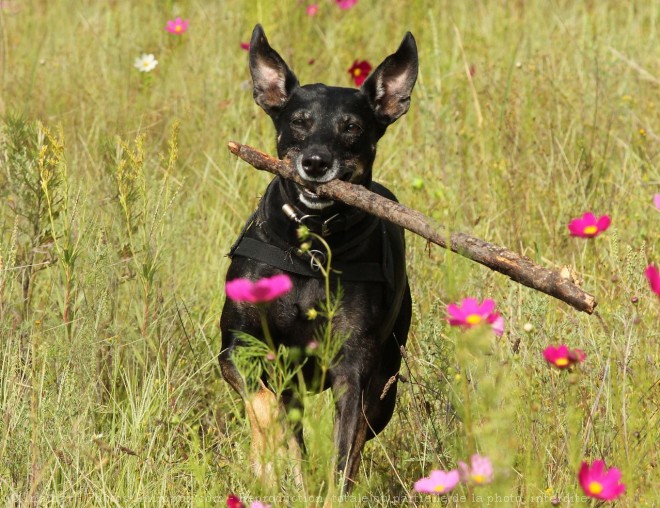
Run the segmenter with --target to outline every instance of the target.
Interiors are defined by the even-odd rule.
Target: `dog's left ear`
[[[271,116],[277,113],[287,102],[292,92],[299,84],[295,75],[289,68],[282,58],[269,44],[261,25],[257,24],[253,31],[250,43],[249,56],[249,62],[250,70],[253,81],[253,93],[255,101],[260,106]]]
[[[379,121],[386,126],[392,123],[408,111],[410,103],[410,98],[418,73],[418,56],[416,43],[412,34],[408,31],[396,52],[385,59],[365,82],[360,89],[366,96]]]

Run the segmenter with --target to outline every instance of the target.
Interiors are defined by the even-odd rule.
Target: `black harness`
[[[271,182],[257,209],[247,221],[228,255],[248,258],[271,266],[285,272],[311,278],[324,278],[320,266],[325,265],[325,253],[318,250],[309,250],[305,252],[283,240],[271,230],[270,223],[281,221],[283,227],[294,226],[283,216],[268,216],[265,210],[265,203],[285,203],[285,216],[297,223],[302,223],[316,233],[326,237],[350,230],[350,240],[332,248],[332,277],[344,281],[386,284],[384,294],[386,310],[383,314],[383,321],[379,324],[377,336],[384,340],[391,334],[400,310],[407,284],[403,257],[405,253],[405,242],[403,233],[399,227],[355,209],[350,209],[340,215],[323,220],[319,217],[304,216],[284,199],[270,200],[269,194],[276,191],[276,187],[281,185],[277,178]],[[353,253],[377,231],[381,233],[381,253],[379,261],[355,261],[350,258]],[[389,199],[397,199],[384,187],[372,181],[371,190]]]
[[[362,231],[333,251],[332,271],[343,281],[386,283],[391,291],[394,287],[395,279],[391,241],[384,221],[372,216]],[[312,278],[323,278],[319,265],[325,265],[325,253],[318,250],[311,250],[304,252],[292,246],[286,250],[272,243],[247,235],[251,228],[259,227],[259,207],[249,218],[242,230],[238,239],[232,246],[228,254],[230,258],[236,256],[244,257],[267,264],[285,272]],[[366,217],[365,213],[354,210],[345,214],[339,214],[323,221],[317,216],[303,215],[291,205],[285,205],[289,209],[283,212],[291,219],[306,226],[313,232],[325,237],[348,229]],[[367,239],[378,228],[381,233],[381,262],[359,262],[348,260],[342,261],[342,254],[348,253]],[[262,201],[271,190],[270,185]],[[374,182],[373,187],[382,187]]]

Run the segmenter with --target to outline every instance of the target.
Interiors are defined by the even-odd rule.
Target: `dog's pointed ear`
[[[410,98],[418,73],[418,56],[416,43],[412,34],[408,31],[396,52],[385,59],[365,82],[360,89],[367,97],[371,106],[380,122],[387,126],[392,123],[408,111],[410,103]]]
[[[261,24],[256,24],[251,37],[249,53],[249,65],[253,83],[253,95],[256,103],[262,107],[269,115],[276,114],[287,102],[291,93],[298,85],[298,80],[281,57],[269,44]]]

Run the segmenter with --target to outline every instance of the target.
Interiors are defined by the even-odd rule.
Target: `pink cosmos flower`
[[[246,51],[249,51],[250,47],[250,46],[249,42],[240,42],[240,48]]]
[[[356,86],[358,87],[362,85],[371,71],[373,66],[366,60],[361,61],[355,60],[352,66],[348,70],[348,72],[351,76]]]
[[[645,275],[649,282],[651,289],[654,293],[660,297],[660,272],[658,268],[653,265],[649,265],[645,271]]]
[[[543,355],[546,360],[557,368],[562,369],[570,367],[575,364],[583,362],[586,358],[586,354],[580,349],[569,350],[567,346],[562,344],[556,347],[554,346],[549,346],[543,351]]]
[[[271,301],[281,296],[289,291],[292,286],[289,276],[285,274],[280,274],[267,278],[263,278],[255,282],[241,278],[230,281],[226,283],[226,294],[231,300],[239,302],[262,303]]]
[[[504,329],[504,319],[495,310],[495,302],[490,299],[485,299],[481,305],[476,298],[465,298],[458,304],[451,303],[447,307],[449,325],[460,326],[464,328],[470,328],[486,323],[490,324],[493,330],[497,335],[502,336]]]
[[[471,456],[471,463],[469,467],[465,462],[458,461],[458,470],[461,481],[465,483],[472,482],[478,485],[486,484],[491,482],[493,478],[493,469],[491,461],[486,457],[475,454]]]
[[[619,483],[621,472],[615,467],[605,471],[606,466],[604,460],[595,460],[591,466],[586,462],[582,462],[578,477],[580,485],[587,496],[602,500],[612,500],[624,493],[626,485]]]
[[[189,23],[188,19],[182,20],[179,16],[174,20],[168,20],[165,29],[169,32],[176,35],[180,35],[187,31]]]
[[[493,332],[498,336],[503,336],[505,322],[503,317],[496,313],[497,317],[492,321],[491,325]]]
[[[440,470],[433,470],[428,477],[423,478],[415,482],[414,486],[414,490],[420,493],[439,494],[444,494],[452,490],[459,483],[459,474],[457,470],[454,470],[447,472]]]
[[[655,206],[658,211],[660,211],[660,194],[655,194],[654,197],[653,201]]]
[[[344,10],[352,8],[357,2],[359,0],[336,0],[336,2],[339,8]]]
[[[568,228],[572,236],[587,238],[592,238],[608,229],[611,223],[611,219],[607,214],[597,218],[590,212],[585,212],[582,217],[573,219],[568,225]]]
[[[306,7],[306,11],[307,15],[311,17],[316,15],[318,12],[318,4],[311,4]]]

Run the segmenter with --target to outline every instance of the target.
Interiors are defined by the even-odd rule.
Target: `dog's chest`
[[[321,328],[327,321],[325,317],[326,302],[325,281],[321,279],[310,279],[292,276],[293,286],[291,291],[272,305],[269,310],[269,323],[273,328],[271,332],[276,342],[289,346],[305,347],[317,338]],[[382,320],[384,312],[384,285],[377,283],[362,283],[346,282],[341,285],[341,298],[331,326],[338,336],[351,337],[363,337],[371,335]],[[331,290],[332,299],[336,294],[336,287],[333,283]]]

